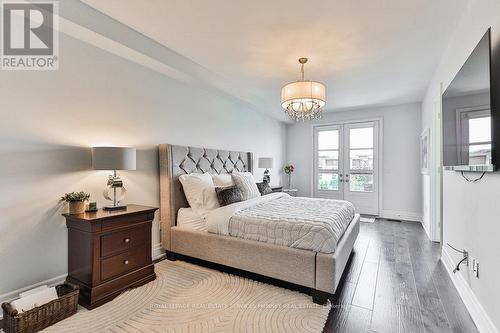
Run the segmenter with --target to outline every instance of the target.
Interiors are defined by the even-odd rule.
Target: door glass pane
[[[337,130],[331,130],[329,131],[319,131],[318,134],[318,149],[320,150],[324,150],[333,149],[338,150],[339,148],[339,131]]]
[[[337,170],[338,168],[338,155],[339,155],[338,151],[332,151],[334,150],[330,151],[319,151],[318,154],[319,155],[318,160],[318,168],[321,170]]]
[[[364,150],[351,150],[350,153],[350,169],[353,170],[373,170],[373,149],[366,149]]]
[[[350,134],[349,138],[350,142],[350,148],[373,148],[373,127],[368,127],[366,128],[352,128],[351,127],[349,135]]]
[[[350,191],[359,192],[373,192],[373,175],[371,174],[351,174],[350,177],[349,187]]]
[[[320,173],[318,176],[318,189],[321,190],[338,190],[339,188],[339,178],[338,174],[328,174]]]

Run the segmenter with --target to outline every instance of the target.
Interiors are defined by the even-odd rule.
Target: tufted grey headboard
[[[183,174],[196,173],[202,173],[219,174],[230,173],[235,170],[240,172],[247,171],[252,172],[253,153],[247,152],[242,152],[202,148],[162,144],[159,147],[160,181],[160,217],[162,232],[162,244],[164,249],[170,250],[170,228],[176,225],[176,220],[178,209],[185,207],[189,207],[184,194],[178,177]]]

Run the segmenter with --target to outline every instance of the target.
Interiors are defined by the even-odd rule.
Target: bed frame
[[[174,260],[177,254],[216,264],[230,267],[298,285],[309,289],[315,303],[324,304],[335,292],[359,232],[359,214],[355,217],[338,243],[335,253],[328,254],[276,245],[233,237],[209,233],[205,231],[176,227],[177,212],[180,208],[189,207],[178,178],[181,174],[198,173],[206,173],[217,174],[230,173],[234,170],[242,172],[247,171],[252,172],[253,154],[249,152],[241,152],[161,144],[159,148],[160,180],[160,198],[161,204],[160,213],[162,240],[162,246],[167,252],[167,258]]]

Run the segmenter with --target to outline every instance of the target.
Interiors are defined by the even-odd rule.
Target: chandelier
[[[321,118],[322,114],[322,108],[326,103],[326,89],[325,85],[319,82],[306,80],[304,78],[304,64],[309,60],[306,58],[301,58],[298,60],[301,65],[301,80],[287,84],[281,89],[281,105],[290,118],[296,121],[303,120],[301,121],[317,119]]]

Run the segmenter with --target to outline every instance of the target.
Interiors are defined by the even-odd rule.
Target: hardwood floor
[[[465,332],[469,333],[478,332],[440,260],[440,245],[429,241],[420,223],[406,222],[396,222],[379,219],[374,223],[361,223],[361,232],[333,302],[332,308],[323,333],[364,332]]]
[[[429,241],[420,223],[408,222],[397,222],[377,219],[375,223],[361,223],[361,231],[349,263],[333,302],[333,306],[324,329],[324,333],[337,332],[478,332],[471,318],[452,283],[440,259],[440,245]]]

